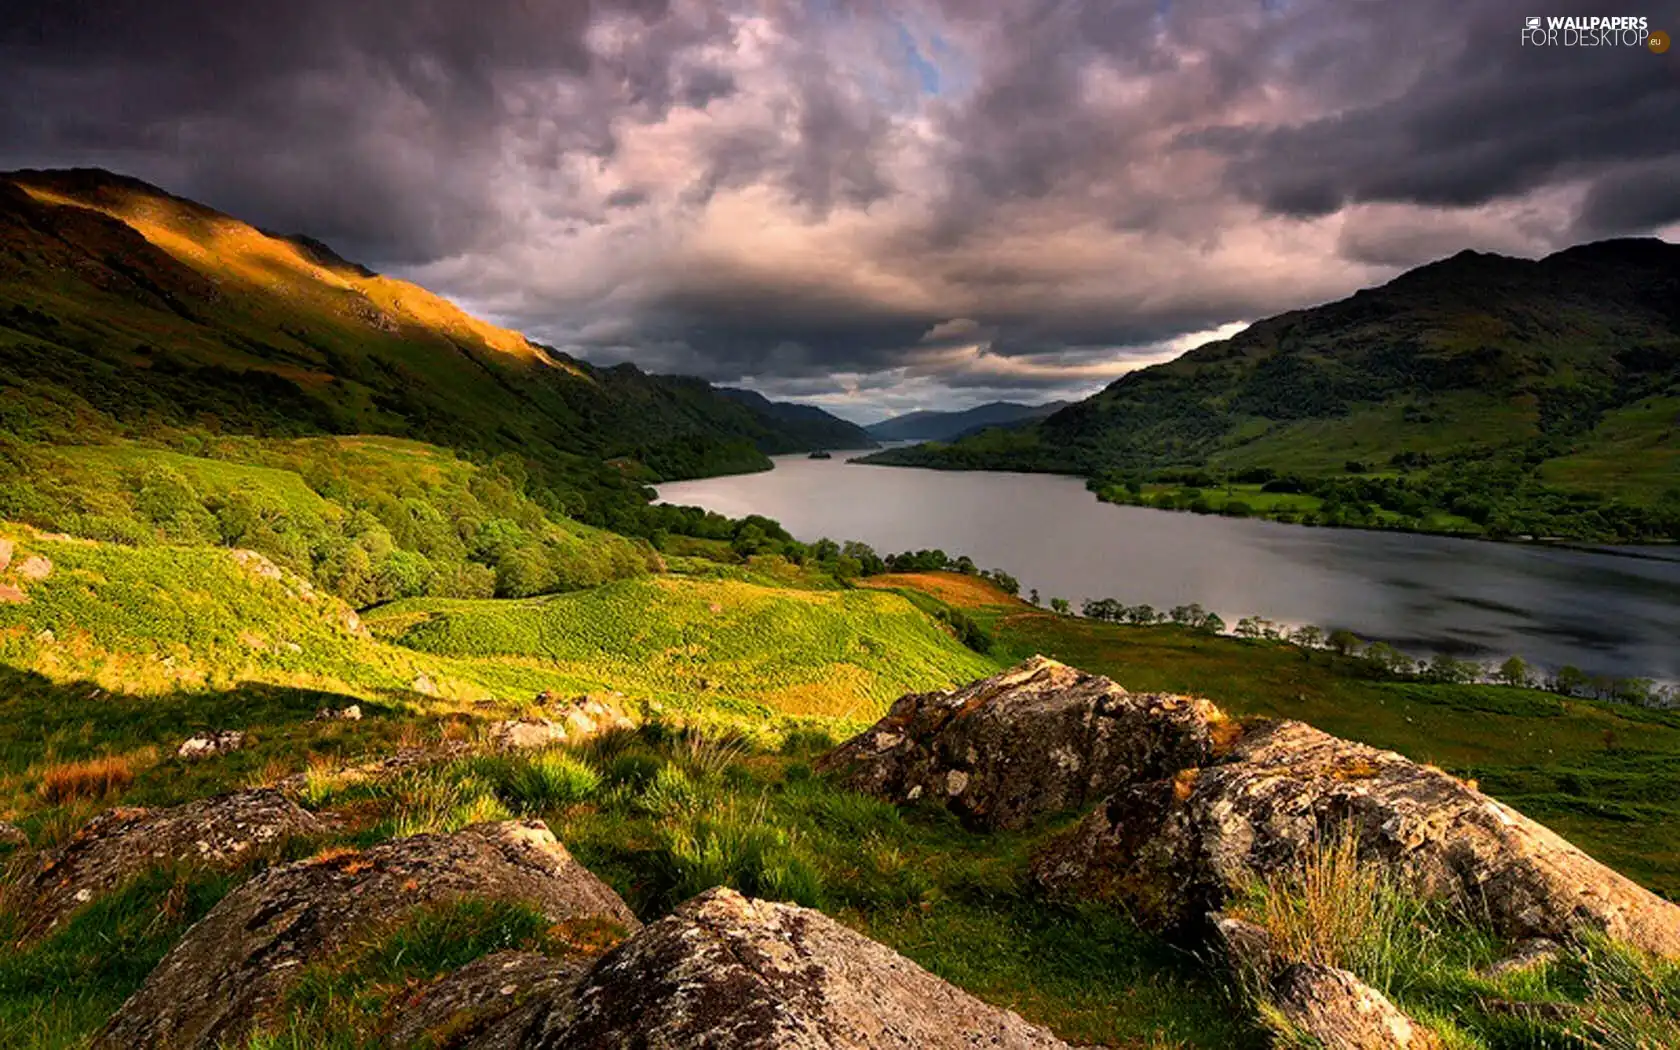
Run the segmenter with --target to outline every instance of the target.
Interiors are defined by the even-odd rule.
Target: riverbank
[[[1132,475],[1096,474],[1053,458],[1000,456],[995,460],[952,457],[952,447],[930,443],[889,449],[847,461],[865,465],[907,467],[943,471],[1002,471],[1080,477],[1099,500],[1116,504],[1320,526],[1362,528],[1501,541],[1599,544],[1680,543],[1680,487],[1647,503],[1629,503],[1604,493],[1552,486],[1532,470],[1516,464],[1476,460],[1434,466],[1427,469],[1383,468],[1350,461],[1340,474],[1300,474],[1263,467],[1243,469],[1177,468]]]
[[[1580,667],[1587,675],[1680,680],[1680,658],[1671,641],[1680,634],[1680,561],[1550,544],[1466,543],[1467,537],[1412,533],[1394,529],[1308,528],[1219,514],[1165,514],[1154,508],[1099,503],[1076,478],[1052,474],[853,469],[844,463],[780,456],[772,472],[660,486],[660,498],[737,518],[762,514],[808,544],[825,537],[863,542],[881,553],[937,549],[969,556],[979,566],[1003,566],[1021,582],[1021,592],[1065,598],[1076,610],[1089,600],[1117,599],[1162,610],[1197,604],[1232,624],[1257,613],[1283,624],[1343,629],[1426,660],[1436,654],[1496,664],[1515,653],[1543,668]]]

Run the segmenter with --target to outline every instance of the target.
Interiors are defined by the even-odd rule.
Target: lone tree
[[[1530,685],[1530,673],[1529,668],[1525,661],[1518,656],[1513,655],[1501,664],[1497,673],[1498,680],[1507,685],[1515,687],[1526,687]]]
[[[1053,597],[1050,602],[1051,607],[1055,613],[1066,615],[1070,613],[1070,604],[1067,599],[1058,597]]]
[[[1327,639],[1327,643],[1330,648],[1340,655],[1347,656],[1362,645],[1362,640],[1352,632],[1346,629],[1339,628],[1330,632]]]

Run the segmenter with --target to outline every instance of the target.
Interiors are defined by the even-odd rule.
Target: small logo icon
[[[1541,17],[1527,17],[1525,27],[1530,30],[1537,30],[1542,27],[1543,21]]]
[[[1667,53],[1671,45],[1670,35],[1661,30],[1650,33],[1647,40],[1647,45],[1651,51],[1657,54]]]

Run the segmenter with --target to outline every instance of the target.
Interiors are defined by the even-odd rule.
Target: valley
[[[1589,1046],[1606,1025],[1650,1041],[1678,1032],[1680,716],[1651,704],[1403,674],[1358,645],[1073,616],[1023,600],[1039,567],[956,526],[1012,521],[1023,544],[1064,506],[806,454],[870,444],[871,436],[835,417],[696,380],[590,365],[475,318],[430,293],[128,179],[82,171],[18,174],[0,188],[0,884],[0,1045],[24,1048],[591,1047],[653,1031],[646,1046],[700,1045],[771,1026],[899,1025],[900,1045],[954,1048],[976,1031],[1033,1050],[1299,1047],[1316,1030],[1285,977],[1322,964],[1451,1050]],[[1331,766],[1284,747],[1285,776],[1323,842],[1262,828],[1291,864],[1244,859],[1227,879],[1193,849],[1164,843],[1101,864],[1170,863],[1197,895],[1161,892],[1155,871],[1109,882],[1069,851],[1111,848],[1103,816],[1128,799],[1197,807],[1226,777],[1259,776],[1253,750],[1323,730]],[[1620,607],[1615,681],[1664,674],[1668,562],[1544,550],[1567,561],[1574,616]],[[917,516],[938,534],[812,536],[803,521],[715,498],[742,479],[780,484],[795,468],[831,500],[890,524],[892,500],[846,489],[842,477],[913,485],[951,517]],[[1382,828],[1414,828],[1419,857],[1449,849],[1436,818],[1471,836],[1502,880],[1481,899],[1394,861]],[[1202,914],[1160,920],[1193,900],[1276,938],[1276,966],[1222,946]],[[1080,597],[1199,601],[1205,593],[1154,594],[1141,566],[1105,580],[1089,569],[1094,543],[1057,580],[1128,584]],[[1148,513],[1205,555],[1191,530],[1152,510],[1099,507],[1075,481],[1035,475],[1099,517]],[[1298,911],[1371,904],[1345,932],[1292,926]],[[1534,935],[1569,943],[1537,968],[1501,969]],[[1343,838],[1338,806],[1373,798],[1372,838]],[[1232,480],[1220,498],[1299,506],[1260,482]],[[1466,559],[1433,537],[1393,555],[1415,565],[1429,549],[1462,576]],[[1546,463],[1559,479],[1596,473],[1585,445]],[[1643,449],[1646,417],[1608,414],[1615,441]],[[1563,634],[1557,602],[1536,602],[1527,637]],[[1634,455],[1614,491],[1660,488]],[[1230,595],[1265,613],[1281,582]],[[1522,634],[1492,608],[1486,646]],[[1030,443],[1071,408],[998,439]],[[897,748],[918,755],[905,772],[869,766]],[[722,484],[697,507],[655,500]],[[1154,556],[1159,579],[1186,583],[1182,564]],[[939,743],[970,726],[985,747]],[[1370,564],[1365,545],[1336,557]]]

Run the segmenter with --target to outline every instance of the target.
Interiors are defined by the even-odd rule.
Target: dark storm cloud
[[[593,59],[584,41],[592,9],[620,9],[657,21],[664,3],[629,0],[535,4],[522,0],[436,0],[421,5],[387,0],[228,3],[221,0],[70,0],[56,3],[12,4],[0,24],[0,117],[7,132],[0,158],[14,164],[82,162],[115,165],[269,226],[308,230],[383,262],[419,261],[459,249],[497,216],[494,203],[483,198],[487,163],[507,122],[518,119],[504,88],[530,75],[584,76]],[[567,145],[605,151],[611,143],[603,128],[580,113]],[[642,91],[661,90],[657,76]]]
[[[1647,232],[1680,219],[1680,56],[1625,49],[1522,48],[1519,16],[1505,0],[1172,0],[465,0],[260,3],[107,0],[6,6],[0,21],[0,166],[102,164],[147,178],[270,227],[309,232],[372,264],[393,267],[571,352],[804,396],[885,402],[1079,390],[1178,351],[1230,323],[1333,298],[1464,246],[1536,255],[1587,237]]]

